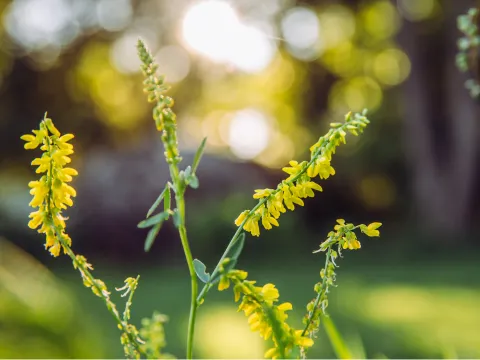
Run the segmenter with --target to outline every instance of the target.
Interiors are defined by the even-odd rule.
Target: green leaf
[[[158,223],[153,227],[150,230],[147,235],[144,247],[144,251],[147,252],[149,251],[160,230],[163,223],[163,219],[160,223]]]
[[[191,188],[196,189],[199,187],[199,182],[197,176],[195,174],[191,174],[186,178],[186,182]]]
[[[210,274],[206,272],[206,267],[200,260],[196,259],[195,258],[193,262],[195,270],[195,271],[198,277],[202,282],[207,283],[210,279]]]
[[[229,258],[230,260],[224,267],[225,272],[228,272],[234,268],[243,249],[244,244],[245,240],[245,234],[246,233],[242,232],[224,258]],[[215,275],[213,273],[209,283],[214,283],[218,281],[221,275],[218,271]]]
[[[162,222],[167,219],[169,215],[168,212],[163,212],[156,215],[142,221],[138,224],[138,228],[147,228],[160,223],[164,223]]]
[[[322,320],[324,328],[329,339],[331,345],[336,355],[340,359],[353,359],[352,354],[344,340],[338,331],[336,327],[330,317],[326,316],[322,316]]]
[[[195,174],[202,156],[205,148],[207,137],[205,137],[202,141],[200,145],[195,154],[192,166],[193,172],[193,174]]]
[[[149,218],[151,215],[156,209],[160,204],[165,195],[167,188],[168,190],[168,184],[163,190],[150,208],[147,213],[146,218]]]
[[[191,166],[187,166],[187,167],[184,171],[184,176],[186,180],[192,173],[192,169]]]

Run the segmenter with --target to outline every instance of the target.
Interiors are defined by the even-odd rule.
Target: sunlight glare
[[[272,60],[276,51],[275,43],[254,26],[243,24],[238,17],[234,9],[227,2],[215,0],[206,0],[193,5],[187,12],[183,20],[182,29],[183,38],[189,47],[193,50],[209,58],[215,62],[231,65],[245,72],[257,72],[263,70]]]

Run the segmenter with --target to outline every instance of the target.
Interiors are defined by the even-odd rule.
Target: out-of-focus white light
[[[320,30],[318,18],[314,11],[304,7],[296,7],[289,10],[285,15],[281,22],[281,27],[284,38],[289,44],[297,48],[303,49],[316,46],[319,39],[319,34]]]
[[[170,45],[164,47],[159,50],[155,57],[159,66],[159,72],[165,75],[166,81],[172,83],[178,82],[184,79],[188,74],[190,70],[190,59],[188,53],[181,47],[174,45]]]
[[[270,128],[267,120],[264,114],[254,109],[245,109],[235,113],[230,121],[228,142],[231,150],[237,157],[244,159],[252,159],[263,151],[268,145],[270,138]]]
[[[235,36],[232,40],[234,45],[228,55],[229,62],[245,72],[258,72],[266,68],[273,58],[276,50],[271,40],[268,39],[265,34],[264,34],[254,27],[250,26],[241,25],[237,28]]]
[[[14,40],[28,50],[36,50],[50,45],[57,46],[68,45],[78,34],[78,25],[73,16],[70,2],[63,0],[16,0],[10,4],[9,8],[5,11],[5,25],[7,32],[11,35]]]
[[[183,19],[183,36],[187,43],[195,50],[207,56],[216,61],[223,61],[228,58],[228,54],[232,45],[232,40],[235,35],[235,31],[239,24],[238,18],[233,8],[224,1],[217,1],[211,0],[197,3],[190,8]]]
[[[108,31],[117,31],[121,30],[127,26],[130,22],[133,14],[133,10],[131,5],[130,0],[100,0],[97,5],[97,14],[99,25]]]
[[[110,57],[113,64],[120,72],[127,73],[132,73],[140,71],[141,62],[138,57],[135,51],[131,51],[134,49],[139,38],[139,36],[134,34],[125,34],[117,39],[113,44],[110,51]]]
[[[226,1],[208,0],[193,5],[187,12],[184,18],[182,29],[184,39],[190,48],[208,57],[214,61],[232,65],[246,72],[257,72],[263,70],[271,61],[275,54],[275,43],[255,27],[241,23],[234,9]]]

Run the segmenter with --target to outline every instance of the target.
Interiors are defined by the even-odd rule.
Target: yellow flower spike
[[[40,148],[43,152],[42,156],[32,160],[32,166],[37,166],[36,172],[45,174],[38,180],[29,182],[30,193],[33,197],[29,205],[39,209],[30,214],[31,219],[28,224],[33,230],[39,228],[38,232],[45,234],[46,238],[45,246],[54,257],[59,255],[63,245],[70,246],[72,241],[65,232],[65,220],[61,214],[61,210],[73,205],[72,197],[76,196],[76,190],[66,183],[72,181],[72,176],[78,175],[77,170],[63,167],[72,160],[67,156],[73,153],[73,145],[66,143],[74,137],[70,134],[62,136],[51,119],[45,117],[41,122],[38,130],[33,130],[33,135],[28,134],[21,137],[22,140],[27,141],[24,148],[33,149],[41,144]]]

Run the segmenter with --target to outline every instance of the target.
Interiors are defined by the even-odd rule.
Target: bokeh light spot
[[[420,21],[429,18],[434,14],[438,4],[436,0],[399,0],[398,5],[399,9],[404,16],[409,20],[414,21]]]
[[[25,0],[23,1],[13,1],[4,13],[5,25],[7,31],[14,40],[28,50],[37,50],[49,46],[53,46],[60,47],[68,44],[79,34],[79,26],[74,18],[70,3],[65,0]]]
[[[256,358],[258,359],[263,357],[264,349],[264,340],[256,334],[251,332],[244,316],[236,311],[235,307],[231,306],[223,306],[218,304],[214,307],[204,309],[199,315],[197,320],[196,343],[196,347],[203,358],[216,358],[225,359],[236,358],[241,359]]]
[[[308,8],[302,7],[295,7],[287,11],[281,22],[282,35],[287,43],[287,50],[294,56],[303,60],[311,60],[317,57],[323,48],[319,40],[320,30],[319,20],[315,12]]]
[[[190,59],[188,54],[182,47],[174,45],[167,45],[169,46],[162,47],[157,53],[155,57],[157,62],[159,66],[159,72],[165,76],[167,82],[174,83],[178,82],[184,79],[188,74],[190,70]]]
[[[355,21],[355,17],[350,9],[342,5],[337,4],[326,7],[319,15],[320,31],[320,40],[326,49],[334,47],[341,43],[350,39],[355,33],[356,26]]]
[[[230,120],[229,134],[228,141],[231,151],[238,157],[244,159],[252,159],[263,151],[268,145],[270,138],[270,130],[268,122],[264,114],[254,109],[247,109],[236,112]]]
[[[376,78],[383,84],[391,86],[397,85],[403,82],[408,76],[410,72],[411,66],[410,60],[406,54],[400,50],[396,49],[388,49],[379,53],[375,58],[373,62],[373,71]]]
[[[130,0],[100,0],[97,5],[97,14],[99,25],[108,31],[117,31],[121,30],[127,26],[131,21],[133,14],[133,10],[131,5]]]
[[[393,205],[396,198],[396,193],[395,184],[387,177],[383,175],[371,175],[361,180],[359,188],[359,194],[363,202],[368,208],[377,210],[381,209],[385,209]]]
[[[363,27],[369,36],[378,40],[382,40],[390,38],[396,34],[400,27],[400,19],[397,10],[391,2],[387,0],[380,0],[369,3],[361,12],[360,15]],[[421,2],[422,0],[417,0]]]
[[[365,107],[372,111],[376,110],[381,105],[383,94],[381,87],[376,81],[369,77],[363,76],[360,76],[349,79],[340,81],[333,85],[329,95],[329,107],[334,110],[334,113],[342,113],[348,111],[362,111]]]

